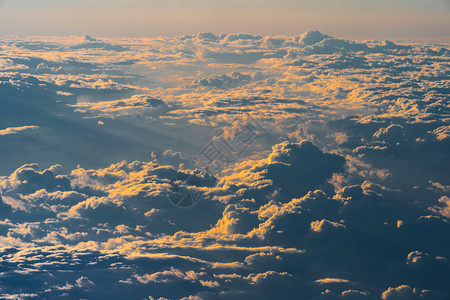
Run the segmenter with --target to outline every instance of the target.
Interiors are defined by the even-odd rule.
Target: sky
[[[448,2],[436,1],[206,1],[36,1],[1,1],[0,33],[0,299],[42,299],[255,300],[276,299],[335,300],[450,300],[450,49],[448,41]]]
[[[449,300],[450,254],[450,101],[449,96],[450,52],[447,46],[423,43],[397,43],[387,40],[361,42],[334,37],[316,30],[278,37],[233,33],[216,35],[209,33],[152,38],[101,38],[89,35],[60,37],[0,35],[0,269],[0,298],[11,299],[285,299],[364,299],[370,300],[427,299]]]
[[[435,38],[448,36],[450,27],[449,14],[450,5],[448,0],[397,0],[393,1],[353,0],[334,1],[330,0],[281,0],[277,1],[259,0],[230,1],[204,0],[178,0],[162,1],[152,0],[148,1],[140,0],[127,1],[117,0],[78,1],[68,0],[61,1],[49,0],[36,1],[28,0],[2,0],[0,4],[0,23],[3,34],[44,35],[81,35],[137,37],[176,36],[182,34],[190,34],[203,31],[219,33],[240,32],[256,34],[298,34],[308,30],[316,29],[337,36],[360,39],[373,38]]]

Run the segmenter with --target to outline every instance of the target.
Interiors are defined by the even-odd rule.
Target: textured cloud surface
[[[388,41],[353,42],[312,31],[296,36],[266,36],[202,33],[172,38],[144,39],[100,39],[89,36],[60,38],[0,36],[0,263],[1,267],[0,298],[93,299],[449,299],[450,264],[450,105],[449,100],[450,51],[443,45],[398,44]]]

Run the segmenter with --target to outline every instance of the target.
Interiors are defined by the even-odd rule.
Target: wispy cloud
[[[5,135],[17,134],[21,132],[26,131],[33,130],[39,128],[38,126],[23,126],[19,127],[11,127],[4,129],[0,130],[0,136]]]

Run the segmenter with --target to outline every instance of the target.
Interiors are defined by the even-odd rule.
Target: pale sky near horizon
[[[314,0],[280,0],[276,1],[262,0],[229,0],[225,1],[209,0],[98,0],[93,1],[83,0],[0,0],[0,34],[47,35],[79,35],[88,34],[96,36],[125,37],[139,37],[174,36],[208,31],[217,33],[234,32],[243,32],[255,34],[298,34],[307,30],[316,29],[331,35],[359,39],[382,38],[430,38],[450,36],[450,0],[444,0]]]

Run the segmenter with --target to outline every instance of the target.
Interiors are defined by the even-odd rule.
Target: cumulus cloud
[[[390,143],[398,143],[402,141],[404,133],[403,132],[403,128],[401,125],[393,124],[391,125],[390,125],[386,128],[381,128],[376,132],[374,133],[373,138],[377,140],[384,141]]]
[[[301,44],[306,45],[313,45],[318,43],[322,41],[327,38],[330,38],[330,36],[329,36],[320,32],[316,30],[312,30],[314,31],[308,31],[299,36],[299,40]]]
[[[266,177],[274,181],[276,185],[281,187],[282,190],[299,190],[300,194],[303,192],[299,187],[304,186],[306,190],[311,189],[325,183],[327,179],[330,179],[333,173],[342,172],[345,159],[339,155],[324,153],[310,142],[303,141],[299,144],[292,144],[286,143],[275,145],[272,152],[268,159],[267,173]]]
[[[425,294],[430,291],[422,291],[415,288],[411,288],[410,286],[406,285],[402,285],[395,288],[390,287],[385,291],[383,293],[381,298],[384,300],[385,299],[416,299],[423,298],[423,294]]]
[[[435,136],[437,140],[442,141],[448,140],[450,137],[450,125],[448,126],[442,126],[435,129],[431,132]]]
[[[89,278],[82,276],[76,280],[76,286],[80,287],[81,288],[87,288],[91,287],[95,285]]]
[[[446,196],[443,196],[438,200],[439,204],[434,210],[438,212],[440,214],[445,217],[450,218],[450,198]]]
[[[40,166],[36,164],[26,164],[19,168],[12,174],[8,177],[3,179],[0,183],[0,185],[5,194],[20,194],[24,195],[33,193],[40,189],[44,189],[48,191],[63,190],[68,190],[70,186],[70,179],[66,176],[56,174],[57,170],[62,166],[58,165],[55,165],[40,172]]]

